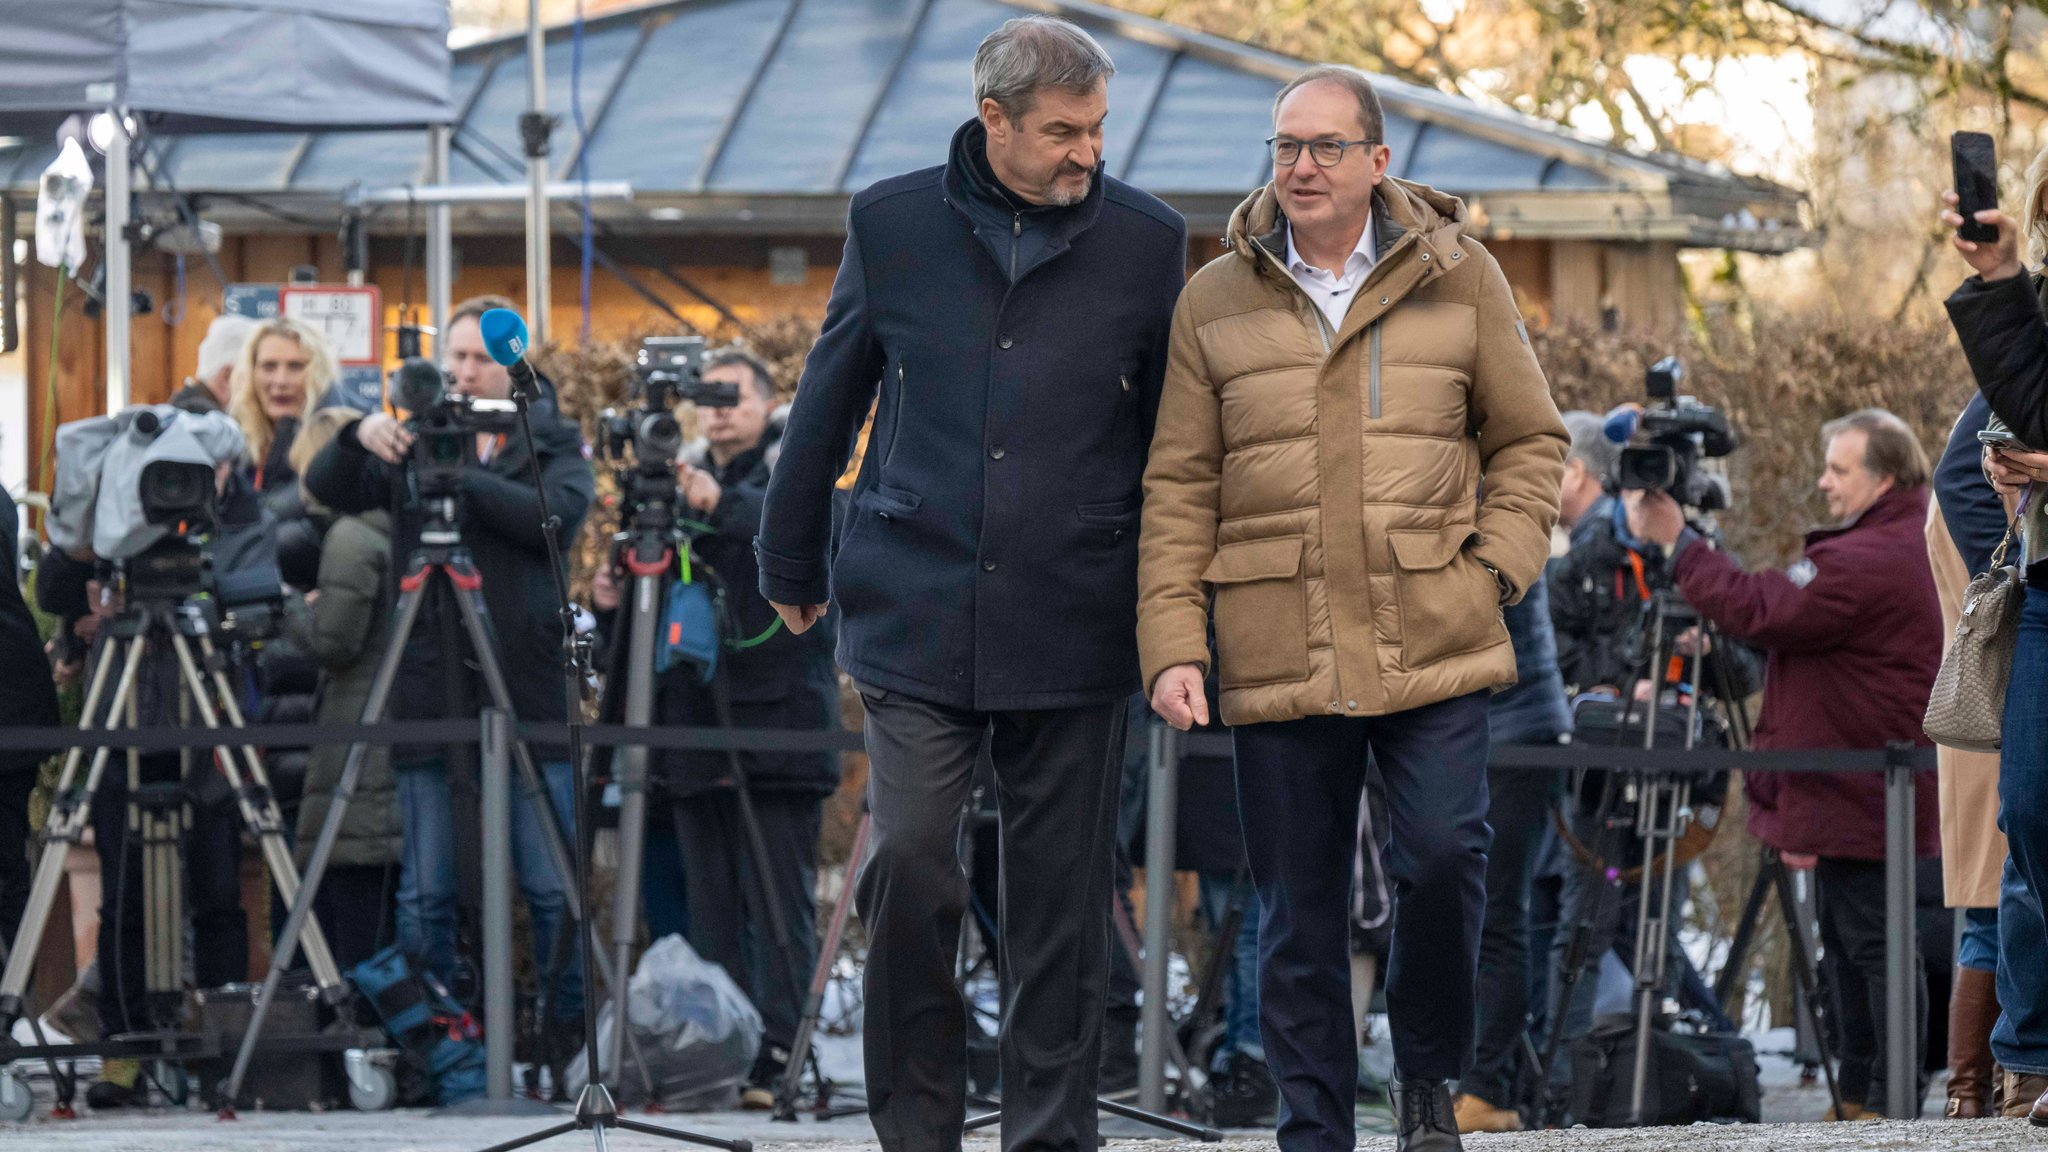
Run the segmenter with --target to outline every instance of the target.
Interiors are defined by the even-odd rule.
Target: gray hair
[[[1353,96],[1359,106],[1359,115],[1366,139],[1376,144],[1385,144],[1384,115],[1380,99],[1368,76],[1357,68],[1334,64],[1318,64],[1307,69],[1290,81],[1275,96],[1271,116],[1276,124],[1281,104],[1292,93],[1310,84],[1326,81],[1338,83]]]
[[[1579,459],[1590,474],[1603,480],[1613,472],[1623,447],[1605,435],[1605,419],[1601,415],[1585,410],[1573,410],[1562,413],[1562,419],[1571,439],[1568,459]]]
[[[973,64],[974,94],[977,107],[986,99],[993,99],[1011,119],[1030,112],[1038,88],[1051,87],[1084,94],[1116,73],[1109,54],[1085,30],[1067,21],[1045,15],[1031,15],[1010,19],[985,38],[978,47]]]

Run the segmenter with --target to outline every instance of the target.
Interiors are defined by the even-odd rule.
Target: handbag
[[[1990,752],[2000,749],[2004,704],[2026,587],[2019,565],[2003,562],[2035,491],[2030,484],[1988,570],[1972,579],[1964,593],[1956,627],[1933,686],[1923,724],[1925,734],[1940,745],[1967,751]]]

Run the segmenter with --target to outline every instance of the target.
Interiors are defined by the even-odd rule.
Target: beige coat
[[[1986,908],[1997,907],[2001,874],[2007,853],[2006,837],[1998,828],[1998,786],[1999,755],[1938,747],[1938,787],[1944,898],[1947,907]],[[1929,556],[1943,615],[1945,634],[1954,633],[1969,575],[1935,503],[1931,501],[1926,533]]]
[[[1493,258],[1466,233],[1463,203],[1423,186],[1388,178],[1374,194],[1379,258],[1334,332],[1284,269],[1285,227],[1270,186],[1253,194],[1233,213],[1226,252],[1194,275],[1175,312],[1167,374],[1146,477],[1140,555],[1139,648],[1146,685],[1174,664],[1209,664],[1206,627],[1213,593],[1223,720],[1230,725],[1324,715],[1365,716],[1398,712],[1515,681],[1517,668],[1500,607],[1542,577],[1568,441],[1505,278]]]

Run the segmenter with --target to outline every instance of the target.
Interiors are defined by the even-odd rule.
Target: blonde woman
[[[254,489],[263,494],[275,489],[290,491],[298,477],[288,458],[298,425],[319,405],[337,377],[334,360],[321,334],[301,321],[281,317],[260,322],[243,344],[232,374],[230,412],[243,431],[248,446],[243,468]]]

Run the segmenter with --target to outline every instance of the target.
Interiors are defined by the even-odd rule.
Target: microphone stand
[[[578,640],[560,544],[561,521],[549,509],[530,421],[530,403],[539,390],[537,374],[522,355],[506,365],[530,473],[542,519],[542,532],[554,584],[563,639],[562,663],[572,774],[584,770],[581,678],[586,664],[587,647]],[[729,1140],[642,1123],[622,1116],[601,1079],[594,1000],[585,989],[583,1022],[586,1081],[571,1120],[492,1147],[483,1152],[507,1152],[579,1130],[590,1130],[598,1152],[607,1152],[607,1129],[613,1128],[736,1152],[753,1152],[750,1139]],[[585,908],[589,908],[588,798],[583,778],[574,780],[574,881]],[[594,916],[587,916],[576,926],[578,952],[586,977],[593,969]],[[629,1026],[627,1020],[614,1020],[615,1030]]]

